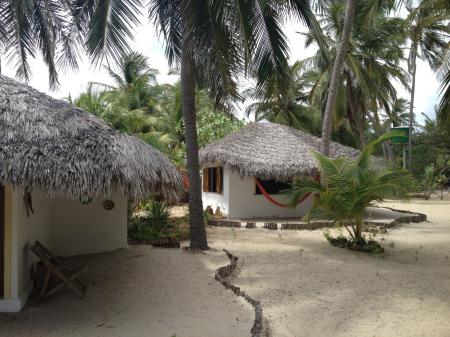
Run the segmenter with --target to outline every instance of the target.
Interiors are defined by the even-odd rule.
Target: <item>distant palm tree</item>
[[[401,19],[395,18],[386,18],[385,9],[379,11],[372,15],[370,25],[367,24],[367,17],[364,12],[357,15],[354,22],[353,36],[350,40],[344,59],[341,80],[338,84],[336,101],[333,110],[333,120],[332,131],[341,119],[347,119],[354,133],[359,139],[359,147],[363,148],[366,142],[367,125],[366,118],[372,123],[378,137],[382,134],[379,110],[387,109],[397,97],[397,92],[393,81],[398,81],[404,85],[408,86],[408,74],[401,68],[400,63],[404,59],[402,45],[404,38],[402,31],[403,23]],[[342,0],[323,7],[321,23],[324,28],[325,40],[327,47],[320,50],[314,56],[304,60],[306,67],[312,72],[317,72],[310,95],[310,103],[322,112],[326,106],[330,92],[331,79],[334,67],[333,59],[337,53],[342,26],[342,13],[344,9]],[[382,145],[387,158],[393,159],[393,152],[386,144]],[[307,45],[316,42],[314,36],[307,34]]]
[[[149,118],[150,123],[154,129],[153,134],[158,138],[161,143],[167,144],[171,149],[179,146],[185,141],[183,116],[181,104],[181,89],[179,81],[176,85],[165,85],[159,89],[159,94],[155,99],[161,104],[165,106],[159,106],[157,111]]]
[[[410,107],[409,101],[403,98],[396,98],[391,105],[387,107],[386,111],[387,117],[386,122],[392,126],[395,127],[407,124],[409,119],[409,105]]]
[[[443,10],[444,2],[441,3],[443,7],[438,7],[430,6],[429,1],[423,1],[417,7],[407,6],[409,14],[406,20],[407,26],[406,30],[411,43],[410,52],[408,62],[408,69],[411,75],[412,80],[411,85],[410,110],[409,125],[409,133],[408,156],[409,168],[411,168],[412,152],[412,132],[414,116],[414,106],[416,83],[416,68],[417,58],[424,58],[433,69],[438,68],[442,61],[441,57],[448,45],[450,34],[450,26],[447,24],[450,19],[450,10]]]
[[[147,57],[137,52],[130,52],[121,56],[118,62],[117,70],[108,65],[105,68],[113,81],[113,85],[97,83],[106,89],[104,95],[109,96],[108,102],[115,102],[119,105],[122,105],[129,110],[142,109],[146,111],[150,108],[151,96],[151,89],[153,85],[157,84],[156,76],[158,71],[150,67]]]
[[[75,106],[79,107],[88,112],[101,118],[114,128],[120,131],[139,136],[150,126],[149,116],[145,112],[143,109],[128,110],[128,106],[127,101],[120,101],[121,95],[114,95],[109,92],[101,91],[94,88],[96,84],[90,83],[86,91],[82,93],[72,101],[69,97],[69,99]]]
[[[333,69],[331,76],[323,120],[322,133],[321,151],[324,155],[329,156],[332,127],[333,121],[333,113],[338,95],[338,88],[341,75],[344,66],[345,56],[347,52],[352,30],[356,7],[357,0],[347,0],[343,27],[339,45],[334,62]]]
[[[82,92],[78,97],[73,100],[69,99],[71,103],[80,108],[98,117],[103,117],[106,109],[106,105],[102,98],[101,91],[95,90],[94,86],[91,82],[87,88],[86,92]]]
[[[256,121],[265,119],[277,123],[289,126],[315,134],[320,133],[321,117],[321,112],[310,107],[308,103],[308,90],[312,85],[311,78],[302,71],[303,63],[298,61],[289,67],[287,74],[289,81],[288,89],[281,88],[276,83],[266,86],[264,90],[258,90],[258,88],[247,89],[244,93],[247,98],[254,102],[249,105],[246,110],[247,116],[253,115]]]

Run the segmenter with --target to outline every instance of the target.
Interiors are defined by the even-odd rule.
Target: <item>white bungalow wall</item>
[[[225,215],[231,219],[264,218],[275,218],[300,217],[304,215],[311,206],[313,201],[312,197],[307,199],[298,206],[295,211],[290,208],[281,208],[268,201],[263,195],[257,195],[255,192],[255,183],[253,177],[241,177],[238,173],[225,168],[223,171],[223,194],[203,192],[202,195],[203,207],[211,206],[215,210],[218,206]],[[282,195],[273,195],[272,197],[282,203],[286,203],[286,197]],[[213,166],[217,166],[212,163],[204,167]]]
[[[37,260],[29,248],[37,240],[48,246],[50,243],[50,208],[49,201],[42,192],[33,192],[33,207],[34,213],[29,217],[27,217],[24,205],[22,192],[15,190],[12,195],[12,204],[11,221],[12,225],[11,256],[11,299],[9,302],[14,310],[4,310],[7,311],[15,311],[19,310],[23,307],[31,289],[31,272],[33,263]]]
[[[303,202],[294,210],[291,208],[282,208],[272,203],[262,195],[256,194],[256,191],[254,177],[242,177],[236,172],[229,172],[229,208],[228,217],[232,219],[257,218],[276,218],[299,217],[303,216],[311,206],[313,201],[312,196]],[[273,198],[281,203],[287,203],[286,196],[282,195],[272,195]]]
[[[36,191],[32,191],[32,201],[34,212],[27,217],[22,194],[22,190],[15,190],[12,195],[11,224],[11,291],[10,298],[0,299],[0,312],[10,312],[19,311],[25,304],[32,287],[32,273],[33,265],[37,260],[36,256],[29,250],[36,240],[40,241],[56,255],[65,256],[104,252],[127,247],[127,204],[126,199],[121,193],[117,193],[110,197],[98,197],[90,203],[85,205],[69,199],[50,199],[43,193]],[[115,205],[113,210],[108,211],[103,208],[103,202],[106,198],[114,201]]]
[[[50,245],[52,250],[56,255],[67,256],[105,252],[127,247],[127,202],[125,197],[120,193],[116,193],[113,197],[100,197],[93,200],[88,204],[84,204],[70,199],[60,199],[52,200],[51,207],[51,238]],[[102,203],[107,199],[114,201],[114,208],[111,210],[105,210]]]

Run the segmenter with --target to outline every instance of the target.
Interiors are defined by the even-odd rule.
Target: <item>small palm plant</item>
[[[358,160],[352,160],[343,158],[331,159],[319,153],[314,153],[319,165],[321,182],[308,178],[299,178],[294,181],[291,188],[287,192],[290,196],[291,205],[295,205],[305,193],[313,193],[317,196],[313,206],[307,215],[312,220],[331,220],[346,228],[350,236],[347,240],[348,245],[359,250],[367,250],[367,242],[363,236],[363,220],[365,209],[375,202],[379,202],[386,198],[399,198],[408,199],[408,194],[414,184],[413,178],[407,171],[392,167],[385,167],[379,168],[371,164],[371,156],[376,146],[397,135],[391,132],[370,143],[360,154]]]

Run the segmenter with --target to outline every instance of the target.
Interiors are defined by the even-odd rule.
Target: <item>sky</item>
[[[29,85],[56,98],[75,97],[85,90],[90,81],[106,83],[112,83],[103,67],[94,67],[86,56],[82,55],[79,69],[60,72],[59,77],[60,86],[55,90],[50,90],[48,83],[48,74],[47,69],[41,58],[30,60],[32,76]],[[174,83],[177,79],[177,75],[168,75],[169,68],[164,53],[164,47],[162,42],[158,37],[152,24],[148,23],[136,28],[135,38],[130,43],[131,48],[142,53],[149,58],[151,67],[159,70],[158,83]],[[416,86],[415,112],[418,121],[423,122],[422,112],[434,118],[434,107],[437,103],[439,91],[439,83],[434,73],[424,61],[418,60]],[[314,54],[315,50],[311,48],[305,49],[304,44],[304,38],[297,32],[303,29],[299,23],[290,22],[285,24],[284,30],[289,42],[290,52],[290,62],[294,62]],[[2,73],[13,78],[16,72],[11,64],[6,64],[2,59]],[[397,84],[399,96],[409,99],[409,93],[401,85]],[[243,116],[244,112],[242,110],[239,115]]]

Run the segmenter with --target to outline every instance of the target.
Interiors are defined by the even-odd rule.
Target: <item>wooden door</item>
[[[4,295],[4,274],[5,260],[4,256],[5,248],[5,193],[4,186],[0,185],[0,298],[5,296]]]

